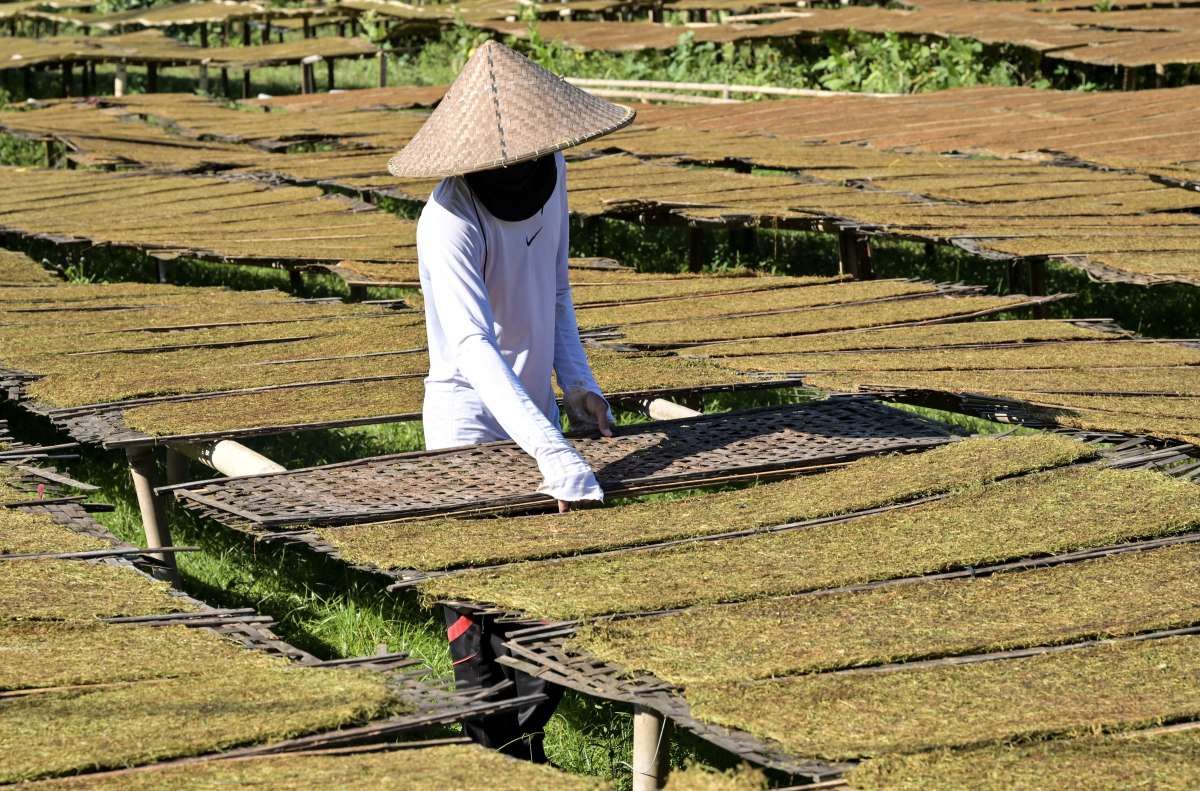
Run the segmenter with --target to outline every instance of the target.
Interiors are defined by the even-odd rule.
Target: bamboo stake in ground
[[[670,732],[671,723],[661,714],[648,708],[639,705],[634,707],[633,723],[632,791],[656,791],[664,786],[669,772]]]
[[[152,449],[145,447],[127,448],[127,457],[140,511],[147,547],[151,549],[171,546],[172,542],[169,528],[163,515],[160,503],[154,493],[155,464]],[[150,552],[168,567],[172,584],[179,585],[179,579],[173,554],[160,552]]]

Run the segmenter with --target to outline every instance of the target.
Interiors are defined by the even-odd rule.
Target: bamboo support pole
[[[271,24],[270,16],[264,15],[262,25],[260,40],[262,44],[270,44]]]
[[[250,99],[252,94],[251,77],[251,69],[247,67],[243,69],[242,99]],[[249,18],[242,21],[242,45],[248,48],[251,44],[251,31]]]
[[[1122,90],[1127,91],[1131,91],[1136,89],[1137,77],[1136,68],[1128,66],[1120,66],[1122,83]]]
[[[701,272],[703,265],[703,256],[702,251],[703,231],[697,226],[693,225],[689,225],[687,231],[687,256],[688,270],[694,273]]]
[[[839,273],[861,280],[872,279],[874,275],[868,238],[856,229],[850,228],[839,229]]]
[[[904,94],[820,90],[814,89],[789,88],[777,86],[721,83],[685,82],[658,80],[593,78],[583,78],[569,77],[566,82],[582,87],[647,89],[725,94],[751,94],[805,97],[822,97],[826,98],[844,96],[896,97]]]
[[[334,60],[330,59],[326,60],[327,80],[327,91],[332,92],[335,88],[335,64]]]
[[[198,66],[198,91],[202,94],[207,94],[209,91],[208,68],[208,61],[206,60]]]
[[[669,767],[670,723],[664,716],[652,710],[635,704],[633,718],[633,750],[632,787],[633,791],[655,791],[665,785]]]
[[[188,457],[181,453],[176,447],[168,446],[166,453],[166,477],[168,485],[176,485],[188,481]]]
[[[148,93],[153,93],[157,92],[158,83],[157,74],[158,68],[156,63],[149,63],[147,66],[147,85],[146,89]]]
[[[127,448],[127,459],[137,498],[147,546],[150,549],[172,546],[171,536],[160,501],[154,492],[156,472],[153,450],[148,447]],[[174,582],[179,582],[173,553],[161,552],[150,552],[169,568]]]
[[[62,94],[65,97],[71,97],[73,93],[73,63],[68,60],[61,62],[61,72]]]
[[[127,64],[123,61],[116,64],[113,93],[115,97],[121,97],[126,95],[128,82]]]
[[[385,50],[381,48],[378,52],[379,76],[379,87],[383,88],[387,86],[387,55]]]
[[[315,64],[325,60],[321,55],[312,55],[303,58],[301,62],[302,72],[302,93],[307,94],[315,93],[317,91],[315,74]],[[326,61],[330,68],[330,75],[332,75],[332,61]]]
[[[226,98],[230,98],[230,91],[228,69],[222,66],[220,77],[221,77],[221,89],[222,95]],[[229,42],[229,23],[227,21],[221,24],[220,33],[220,43],[222,47],[227,47]]]
[[[1047,265],[1045,259],[1038,259],[1030,262],[1029,275],[1029,289],[1028,293],[1032,296],[1045,296],[1047,292]],[[1042,319],[1049,318],[1046,304],[1039,304],[1033,307],[1033,318]]]

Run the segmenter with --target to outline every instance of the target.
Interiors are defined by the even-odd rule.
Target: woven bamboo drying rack
[[[629,671],[571,648],[568,643],[579,627],[579,621],[525,622],[526,626],[513,632],[507,646],[513,654],[500,660],[503,664],[586,694],[650,708],[677,722],[680,726],[749,761],[815,782],[830,780],[850,765],[812,761],[789,755],[777,745],[741,732],[699,721],[692,715],[682,690],[647,673]],[[798,601],[808,597],[952,579],[965,579],[1086,561],[1126,553],[1200,542],[1200,530],[1164,538],[1129,542],[1040,557],[1034,557],[950,571],[807,592],[788,597]],[[1183,454],[1190,447],[1168,444],[1146,438],[1081,432],[1076,436],[1084,441],[1107,445],[1098,464],[1126,469],[1158,469],[1187,478],[1187,469],[1169,463],[1191,458]],[[1153,639],[1200,632],[1200,626],[1160,631],[1111,640],[1082,639],[1062,646],[1043,646],[891,664],[831,672],[876,672],[1018,658],[1124,640]],[[607,618],[651,617],[684,611],[675,609],[644,613],[625,613]],[[455,606],[495,612],[486,605],[470,602],[454,602]],[[521,623],[522,614],[506,612],[502,617]],[[845,519],[861,518],[862,514],[848,514]]]
[[[599,180],[577,195],[572,210],[580,216],[603,216],[690,227],[756,227],[837,233],[849,243],[875,236],[957,246],[991,259],[1041,267],[1047,259],[1082,269],[1102,279],[1141,284],[1172,281],[1197,282],[1186,263],[1189,246],[1177,247],[1136,222],[1122,228],[1123,218],[1186,209],[1177,188],[1200,184],[1200,177],[1169,147],[1138,150],[1144,160],[1133,167],[1101,160],[1092,171],[1112,180],[1112,192],[1160,190],[1160,201],[1141,196],[1135,211],[1118,211],[1098,200],[1079,207],[1053,231],[1040,224],[1042,199],[1052,199],[1083,163],[1063,156],[1032,165],[1026,160],[1001,161],[1013,175],[997,171],[989,186],[997,190],[1015,178],[1032,190],[998,229],[996,217],[968,212],[961,201],[976,202],[969,196],[928,186],[929,195],[905,188],[902,177],[894,188],[879,160],[900,158],[931,169],[970,172],[971,160],[942,152],[861,150],[859,169],[878,170],[876,175],[838,179],[837,166],[847,167],[845,147],[811,143],[813,138],[788,137],[787,125],[774,115],[763,120],[762,128],[721,135],[724,124],[735,124],[718,107],[698,111],[649,110],[655,144],[648,146],[636,137],[616,135],[594,150],[585,148],[573,153],[576,176]],[[404,140],[375,139],[373,150],[346,150],[323,158],[318,169],[290,172],[287,162],[259,161],[252,146],[215,149],[198,159],[188,155],[174,166],[205,172],[236,166],[238,174],[276,183],[313,186],[375,202],[382,198],[424,202],[433,183],[401,184],[371,176],[363,157],[402,145]],[[105,135],[75,130],[65,120],[61,131],[36,133],[88,161],[160,166],[164,163],[139,161],[150,154],[116,147]],[[692,171],[679,165],[691,163],[766,167],[793,171],[801,178]],[[995,110],[1028,103],[1025,97],[980,92],[970,93],[969,105]],[[1180,262],[1180,270],[1144,271],[1144,266],[1123,264],[1154,250]],[[1150,246],[1108,246],[1096,222],[1105,222]],[[817,163],[832,153],[831,168],[797,165],[795,146],[806,145]],[[960,149],[979,149],[971,135],[981,134],[985,149],[991,137],[966,120]],[[1106,99],[1077,109],[1099,123],[1105,118]],[[837,105],[857,114],[878,114],[878,98],[869,109],[856,105],[854,96]],[[1012,142],[1008,138],[992,145],[1002,157],[1013,155]],[[1170,129],[1183,128],[1190,118],[1185,110],[1177,110]],[[1045,147],[1029,133],[1020,152]],[[353,137],[331,131],[326,138],[353,145]],[[199,249],[192,254],[213,256],[212,260],[243,260]],[[315,261],[341,272],[335,260]],[[1146,102],[1147,112],[1161,115],[1154,102]],[[117,128],[109,136],[128,137],[128,130]],[[881,195],[905,205],[879,204]],[[902,105],[908,113],[921,112],[909,102]],[[1179,225],[1172,233],[1186,235],[1190,229]],[[613,147],[630,153],[605,156]],[[19,117],[8,128],[21,131]],[[1085,189],[1076,198],[1092,201]],[[147,138],[164,132],[146,129]],[[204,128],[214,130],[220,122],[209,122]],[[1081,238],[1091,240],[1074,250]]]
[[[158,403],[200,402],[245,393],[294,390],[301,394],[306,388],[334,384],[351,384],[361,380],[338,380],[333,382],[311,383],[126,400],[121,402],[60,409],[29,401],[21,403],[26,410],[45,417],[80,443],[95,444],[110,449],[165,445],[181,442],[197,442],[218,439],[238,439],[306,431],[313,431],[419,420],[421,415],[417,411],[338,420],[331,420],[196,433],[151,435],[128,427],[124,419],[125,411],[142,405]],[[800,384],[800,377],[765,377],[747,374],[744,383],[681,388],[607,392],[605,397],[614,405],[633,404],[652,398],[693,399],[716,393],[793,387]],[[376,377],[368,381],[387,381],[406,377]]]
[[[386,673],[395,694],[409,705],[411,711],[360,726],[303,736],[222,753],[222,758],[328,748],[371,743],[436,725],[454,723],[464,718],[514,710],[543,698],[539,695],[516,697],[497,701],[491,698],[507,686],[508,682],[481,690],[455,691],[428,683],[429,670],[418,660],[403,654],[388,653],[344,659],[323,660],[284,641],[270,629],[275,620],[250,608],[216,608],[175,588],[169,594],[187,607],[187,611],[145,615],[102,618],[107,623],[137,627],[182,626],[207,630],[247,647],[309,667],[350,668]],[[85,503],[73,498],[47,501],[35,500],[7,505],[27,512],[43,514],[70,531],[96,538],[107,544],[111,549],[81,553],[80,561],[120,566],[133,574],[151,576],[162,567],[140,549],[121,541],[92,518]],[[76,484],[85,492],[96,488],[53,473],[56,485]]]
[[[843,463],[874,453],[918,449],[948,442],[952,437],[932,422],[890,409],[865,396],[835,396],[825,401],[648,424],[620,430],[615,440],[576,438],[574,444],[592,464],[608,494],[660,491],[728,480],[765,479]],[[229,523],[245,523],[274,530],[296,524],[339,524],[470,511],[528,508],[545,505],[550,499],[534,493],[541,480],[532,461],[512,443],[504,442],[450,450],[387,456],[272,475],[195,482],[159,489],[173,492],[183,505]]]

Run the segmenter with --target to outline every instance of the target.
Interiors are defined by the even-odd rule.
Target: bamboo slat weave
[[[860,397],[835,397],[816,403],[710,416],[623,429],[614,439],[575,438],[572,442],[594,468],[608,495],[637,490],[675,488],[735,476],[768,475],[782,471],[835,464],[870,454],[927,447],[950,441],[949,435],[931,423]],[[208,511],[219,518],[273,527],[306,523],[339,524],[479,508],[532,506],[549,501],[535,492],[542,480],[532,459],[512,443],[493,443],[462,449],[383,457],[280,474],[186,484],[173,490],[184,505]]]

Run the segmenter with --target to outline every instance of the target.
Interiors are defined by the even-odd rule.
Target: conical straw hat
[[[635,111],[602,100],[570,84],[502,44],[489,40],[476,50],[432,114],[408,144],[388,162],[388,170],[395,176],[407,178],[437,178],[485,170],[534,158],[591,140],[625,126],[633,120]]]

